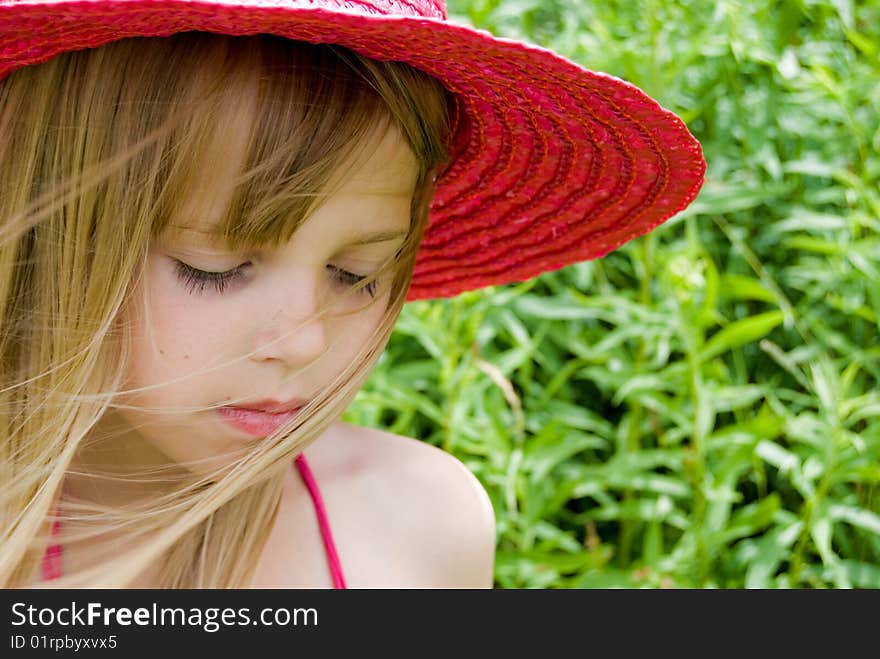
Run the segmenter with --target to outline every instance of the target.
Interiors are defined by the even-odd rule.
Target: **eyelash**
[[[360,275],[329,265],[326,267],[331,270],[338,281],[348,286],[355,286],[368,277]],[[377,285],[377,281],[374,279],[361,288],[357,291],[368,294],[372,297],[375,297]]]
[[[203,293],[208,285],[213,286],[216,292],[221,294],[225,292],[228,286],[242,277],[245,269],[250,263],[243,264],[231,270],[222,272],[210,272],[197,269],[180,261],[176,261],[176,272],[178,277],[184,285],[189,293]],[[345,270],[328,265],[327,268],[333,272],[336,279],[341,283],[348,286],[355,286],[364,280],[367,276],[358,275]],[[359,290],[375,298],[377,282],[373,280]]]
[[[177,275],[184,285],[189,293],[203,293],[206,287],[210,285],[221,295],[230,284],[241,277],[245,268],[249,263],[243,264],[231,270],[222,272],[211,272],[199,270],[180,261],[175,261]]]

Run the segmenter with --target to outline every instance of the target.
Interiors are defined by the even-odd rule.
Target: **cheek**
[[[196,297],[190,295],[172,279],[173,275],[152,263],[145,286],[135,292],[138,303],[131,313],[132,346],[131,357],[126,370],[133,385],[144,387],[178,379],[208,366],[211,358],[218,356],[218,329],[223,328],[223,319],[212,317],[205,305],[199,303]],[[156,389],[144,396],[161,397],[163,391],[176,394],[192,390],[194,381],[204,376],[197,376]]]
[[[347,340],[351,346],[350,351],[356,354],[369,343],[381,324],[387,310],[389,296],[385,295],[382,299],[378,300],[362,312],[353,317],[345,332]]]

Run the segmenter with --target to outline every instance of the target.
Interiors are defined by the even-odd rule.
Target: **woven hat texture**
[[[552,52],[448,21],[443,0],[64,0],[34,1],[0,0],[0,80],[14,69],[47,60],[62,52],[96,46],[130,36],[162,36],[194,30],[234,35],[273,34],[307,42],[338,44],[375,59],[404,61],[434,76],[458,98],[448,166],[440,178],[408,295],[408,300],[445,297],[486,286],[526,280],[543,272],[604,255],[652,229],[686,207],[697,196],[706,170],[701,148],[682,121],[635,86],[610,75],[590,71]]]

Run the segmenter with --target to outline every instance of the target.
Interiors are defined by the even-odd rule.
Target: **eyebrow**
[[[364,245],[389,241],[406,236],[408,232],[407,230],[391,230],[362,235],[358,237],[351,242],[352,245]]]

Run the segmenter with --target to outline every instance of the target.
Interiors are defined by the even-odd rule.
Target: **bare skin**
[[[348,587],[486,588],[492,586],[495,539],[494,513],[487,495],[475,477],[454,457],[425,443],[385,432],[337,423],[305,452],[321,489]],[[278,518],[264,551],[252,585],[257,588],[286,587],[290,588],[331,587],[331,580],[315,512],[306,488],[294,466],[286,483]]]
[[[478,480],[454,457],[423,442],[376,430],[337,422],[304,452],[321,491],[348,588],[492,588],[495,544],[495,521],[492,505]],[[260,558],[251,588],[329,588],[333,585],[312,499],[295,466],[291,464],[275,523]],[[63,572],[93,565],[95,551],[119,541],[107,535],[87,546],[64,548]],[[158,565],[143,572],[129,587],[136,588],[158,588]]]

